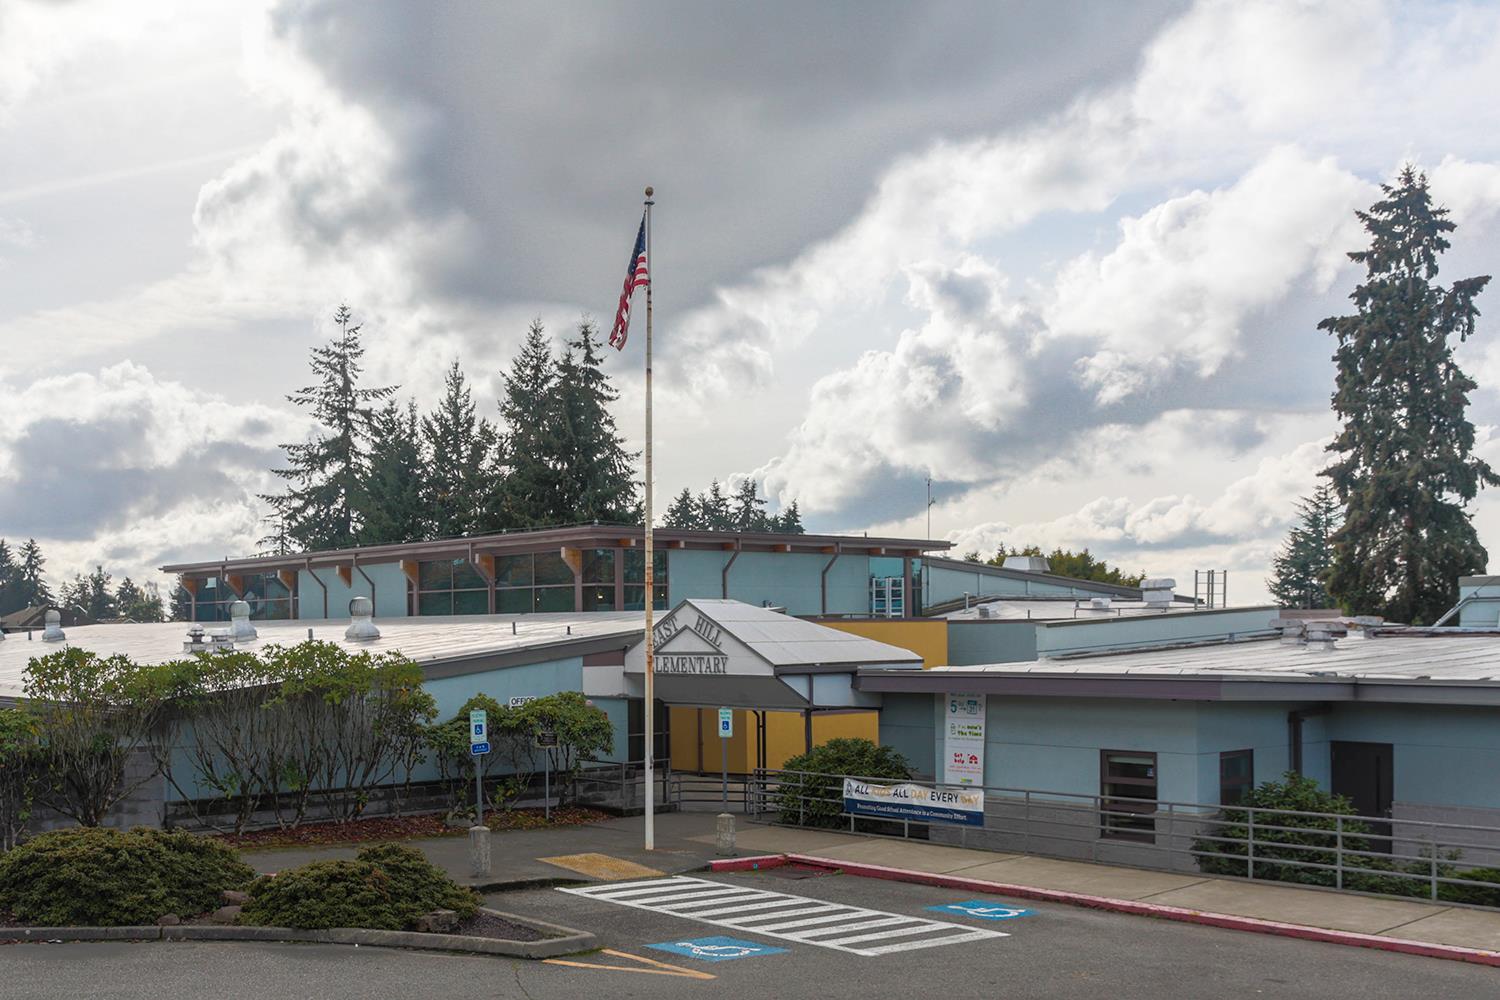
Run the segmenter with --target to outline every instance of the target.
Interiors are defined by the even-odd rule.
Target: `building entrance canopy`
[[[686,599],[655,624],[655,698],[669,705],[792,710],[879,707],[879,696],[854,690],[853,678],[861,666],[921,670],[922,658],[914,652],[767,609],[731,600]],[[639,641],[625,654],[625,681],[633,697],[643,694],[644,643]]]

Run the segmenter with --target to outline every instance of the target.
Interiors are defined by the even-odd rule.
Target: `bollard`
[[[735,856],[735,824],[733,815],[726,812],[718,815],[717,820],[716,853],[720,856]]]
[[[488,827],[480,825],[469,828],[469,854],[471,873],[474,877],[488,876],[491,872],[490,831]]]

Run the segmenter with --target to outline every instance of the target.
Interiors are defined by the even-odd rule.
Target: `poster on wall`
[[[946,726],[944,744],[944,783],[958,785],[984,785],[984,763],[986,696],[982,694],[951,693],[946,696]]]

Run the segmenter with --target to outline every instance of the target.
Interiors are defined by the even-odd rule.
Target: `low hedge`
[[[101,828],[78,828],[42,834],[0,856],[0,908],[24,924],[49,926],[113,926],[154,924],[163,914],[194,915],[219,907],[223,890],[242,889],[256,877],[252,868],[240,861],[236,851],[219,841],[187,833],[141,828],[125,831]]]
[[[1500,907],[1500,868],[1492,867],[1483,867],[1464,870],[1453,873],[1451,877],[1478,882],[1493,883],[1489,885],[1461,885],[1445,883],[1439,885],[1439,898],[1448,901],[1491,907]]]
[[[240,917],[242,923],[304,929],[359,928],[394,930],[412,929],[418,917],[437,909],[454,910],[462,920],[475,914],[479,900],[475,891],[458,885],[440,869],[430,863],[419,850],[389,842],[361,849],[354,860],[317,861],[254,881]]]

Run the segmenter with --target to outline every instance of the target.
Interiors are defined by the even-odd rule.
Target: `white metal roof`
[[[1133,651],[1124,653],[1074,656],[1023,663],[936,668],[936,672],[1018,675],[1145,676],[1215,677],[1247,679],[1316,678],[1425,681],[1500,681],[1500,635],[1391,636],[1365,638],[1353,633],[1328,652],[1317,652],[1304,645],[1284,644],[1276,639]]]
[[[852,666],[877,664],[891,666],[922,665],[922,657],[907,649],[793,617],[783,613],[733,600],[713,600],[690,598],[683,605],[691,606],[775,667],[848,664]]]
[[[1111,598],[1107,608],[1094,608],[1088,598],[1068,598],[996,599],[987,598],[966,608],[937,616],[947,620],[1011,621],[1024,620],[1046,621],[1057,620],[1112,620],[1122,617],[1160,616],[1171,613],[1186,613],[1193,610],[1190,605],[1177,604],[1164,607],[1148,607],[1143,601],[1118,598]]]
[[[622,647],[643,630],[644,617],[641,611],[500,615],[407,617],[376,619],[382,637],[370,642],[346,642],[343,637],[348,620],[255,621],[258,639],[236,645],[238,649],[255,650],[271,644],[293,645],[306,639],[310,629],[315,638],[374,652],[398,650],[422,665],[504,653],[581,639],[620,636]],[[22,696],[25,668],[31,659],[72,645],[104,655],[121,654],[140,664],[158,664],[185,657],[182,648],[190,623],[175,622],[156,624],[105,624],[67,628],[65,642],[43,643],[38,629],[29,642],[25,633],[8,633],[0,645],[0,699]],[[227,623],[202,623],[207,631],[227,627]]]

